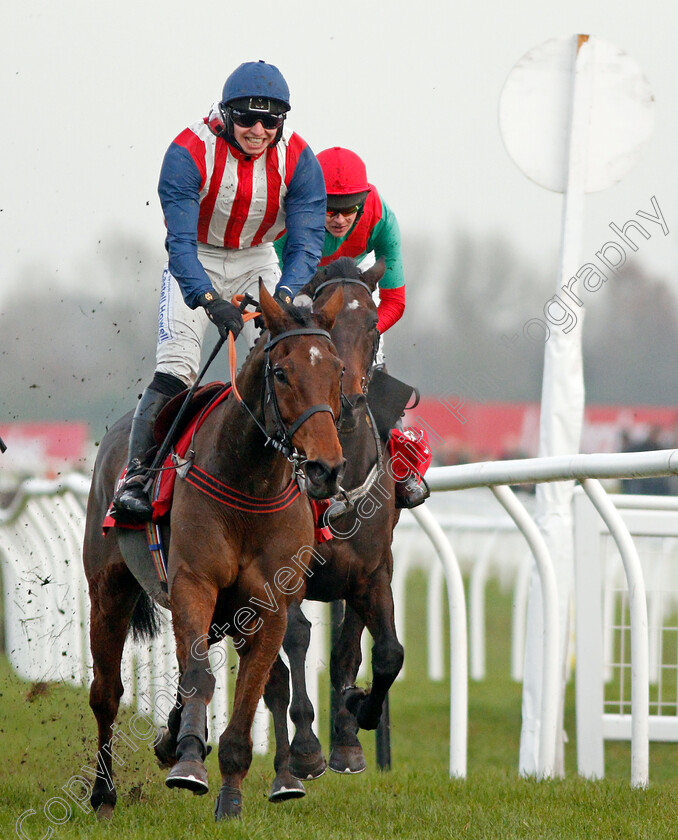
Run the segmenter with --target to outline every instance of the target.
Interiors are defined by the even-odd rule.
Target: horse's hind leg
[[[94,677],[90,690],[90,706],[96,718],[98,727],[98,750],[96,758],[96,779],[89,799],[99,819],[111,817],[117,798],[112,776],[113,747],[118,739],[112,728],[118,711],[120,699],[124,690],[120,674],[120,666],[126,636],[133,611],[141,590],[138,584],[124,564],[120,563],[108,567],[90,580],[90,642],[93,659]]]
[[[295,733],[290,749],[290,771],[296,778],[305,780],[318,778],[326,771],[327,763],[322,753],[321,745],[312,728],[314,717],[314,710],[306,689],[305,662],[310,642],[311,624],[303,613],[299,602],[293,602],[288,609],[288,625],[283,644],[284,649],[289,658],[292,683],[292,701],[290,709],[290,716],[295,726]]]
[[[271,670],[264,694],[264,700],[271,713],[273,718],[276,746],[274,765],[276,773],[269,795],[269,801],[277,802],[292,798],[298,798],[305,795],[304,785],[290,773],[289,766],[289,760],[290,754],[287,721],[287,712],[290,698],[289,687],[289,672],[282,659],[278,655]]]
[[[177,741],[180,728],[182,705],[183,702],[181,693],[178,692],[175,704],[169,712],[167,726],[162,727],[159,731],[159,735],[154,745],[154,750],[158,763],[161,768],[170,769],[177,763],[176,753]]]
[[[347,603],[339,637],[331,652],[330,671],[331,681],[339,701],[334,720],[332,738],[332,747],[329,760],[329,768],[337,773],[352,774],[359,773],[365,770],[366,764],[362,748],[357,736],[358,724],[355,717],[345,704],[346,690],[353,687],[362,660],[361,639],[365,624]]]

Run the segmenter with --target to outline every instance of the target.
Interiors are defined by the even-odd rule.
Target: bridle
[[[355,278],[347,278],[337,277],[325,281],[318,286],[313,292],[312,301],[315,302],[319,296],[322,290],[333,285],[353,284],[362,287],[368,294],[371,300],[372,296],[372,291],[368,285],[362,280]],[[372,355],[365,374],[361,380],[362,393],[366,396],[374,367],[375,367],[379,346],[379,334],[375,331],[373,342]],[[342,409],[351,407],[350,400],[344,393],[342,387],[341,396],[341,403]],[[339,422],[341,422],[341,415]]]
[[[313,335],[323,337],[331,343],[332,339],[328,331],[319,328],[309,327],[284,331],[268,341],[264,348],[264,384],[261,402],[261,415],[265,418],[267,406],[271,406],[275,432],[270,434],[244,401],[235,386],[235,377],[232,378],[234,395],[266,438],[265,446],[271,446],[297,466],[304,460],[292,442],[292,438],[301,426],[315,413],[329,412],[336,427],[338,423],[332,408],[329,404],[317,404],[308,408],[295,420],[290,425],[286,424],[281,414],[276,392],[274,370],[270,358],[270,352],[279,342],[288,338]]]

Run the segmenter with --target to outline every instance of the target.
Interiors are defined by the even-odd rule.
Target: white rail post
[[[598,514],[583,492],[575,494],[575,599],[576,621],[575,645],[576,673],[575,679],[577,747],[577,763],[579,775],[595,780],[604,777],[604,740],[603,727],[605,666],[603,624],[601,620],[605,615],[602,592],[602,577]]]
[[[541,627],[542,637],[540,641],[542,653],[541,717],[540,739],[536,774],[539,779],[550,778],[554,773],[556,753],[558,718],[558,705],[560,693],[559,640],[559,609],[557,581],[550,555],[545,541],[537,526],[522,504],[508,486],[503,485],[490,488],[523,533],[531,549],[538,573],[541,589],[542,614]]]
[[[468,666],[466,610],[464,588],[461,573],[452,548],[442,529],[431,512],[424,505],[412,510],[412,514],[431,541],[443,566],[447,588],[450,622],[450,741],[449,774],[453,777],[465,777],[467,772],[468,691]]]
[[[602,517],[618,547],[627,577],[631,631],[631,684],[632,700],[631,783],[633,787],[646,788],[649,782],[649,644],[646,593],[640,561],[632,538],[620,515],[597,479],[582,479],[583,488]]]

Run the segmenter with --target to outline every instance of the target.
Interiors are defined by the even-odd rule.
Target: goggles
[[[250,110],[240,110],[232,107],[228,110],[234,123],[240,127],[249,128],[254,126],[257,122],[261,122],[263,127],[270,130],[279,128],[283,125],[286,114],[274,114]]]
[[[341,209],[334,209],[326,208],[326,214],[331,217],[334,217],[338,215],[341,215],[345,217],[352,215],[356,213],[360,210],[362,206],[362,202],[361,202],[353,206]]]

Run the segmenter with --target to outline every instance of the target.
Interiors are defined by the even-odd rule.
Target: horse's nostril
[[[344,458],[341,463],[335,466],[331,467],[320,461],[311,461],[306,463],[305,467],[307,479],[309,483],[309,492],[313,491],[331,495],[337,490],[339,480],[343,474],[346,462]]]

